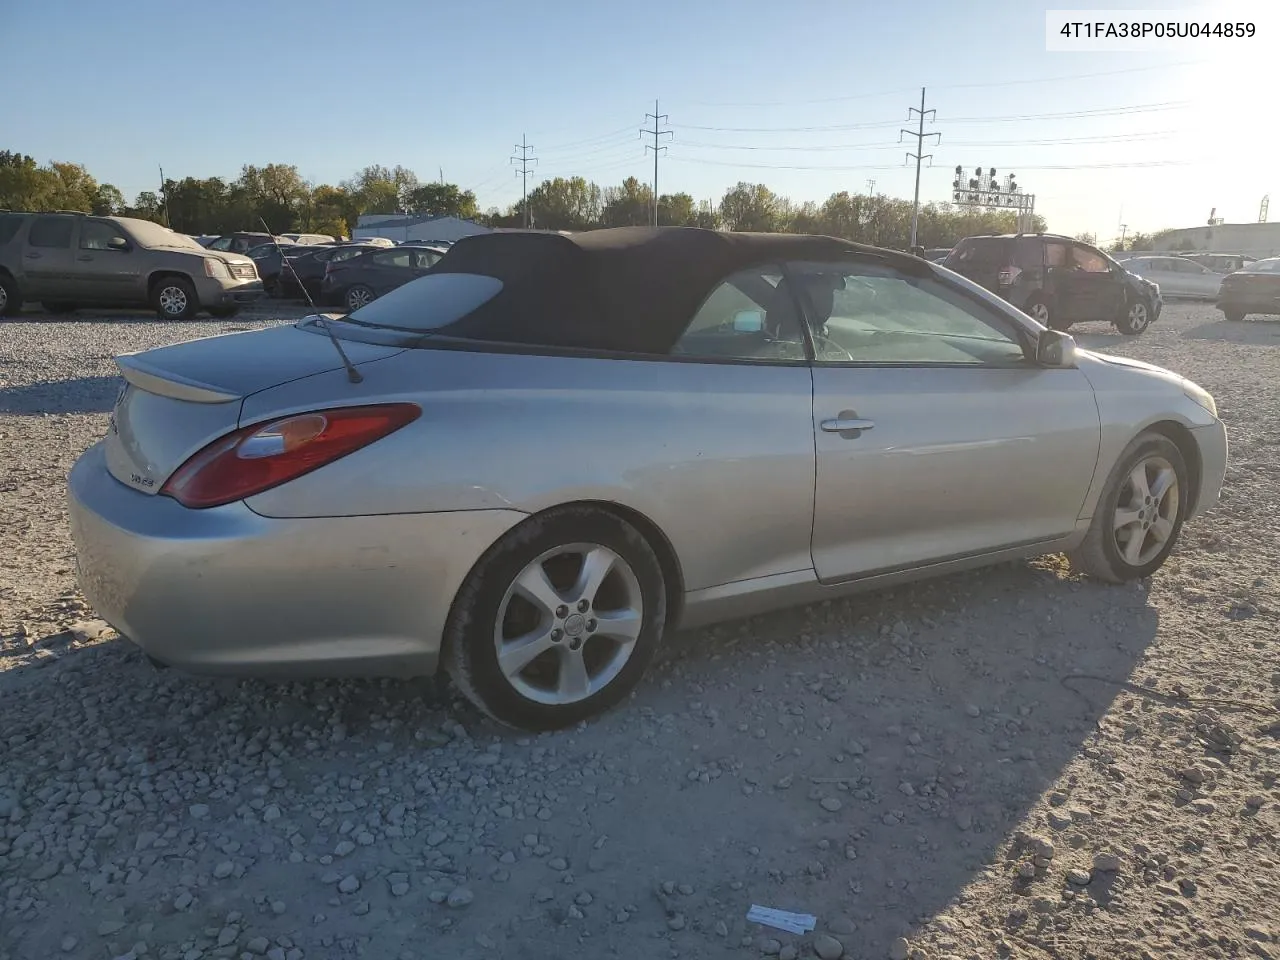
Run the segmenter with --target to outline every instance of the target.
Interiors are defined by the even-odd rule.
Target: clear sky
[[[1265,32],[1251,41],[1177,41],[1155,52],[1046,53],[1045,9],[1066,7],[1191,8],[1185,0],[1099,4],[1027,0],[854,2],[850,0],[651,0],[645,3],[489,0],[443,3],[426,0],[244,2],[8,0],[3,13],[6,101],[0,145],[46,160],[75,160],[131,197],[165,176],[234,177],[243,163],[292,162],[313,183],[337,182],[366,164],[406,165],[426,180],[440,176],[476,191],[482,208],[518,201],[521,186],[508,159],[524,134],[539,159],[536,178],[581,174],[605,185],[654,173],[639,132],[657,97],[673,134],[661,162],[658,188],[715,200],[737,180],[760,182],[795,200],[822,200],[837,189],[911,197],[914,169],[906,167],[899,131],[924,86],[942,136],[922,177],[921,200],[947,200],[956,164],[1015,172],[1055,231],[1114,237],[1123,221],[1130,231],[1203,224],[1213,208],[1229,222],[1254,222],[1263,195],[1274,191],[1280,220],[1280,172],[1270,106],[1280,45]]]

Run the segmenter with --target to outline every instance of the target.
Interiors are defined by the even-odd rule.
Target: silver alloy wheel
[[[1116,549],[1129,566],[1140,567],[1152,561],[1164,547],[1173,533],[1179,508],[1180,496],[1177,474],[1171,463],[1162,456],[1150,456],[1135,465],[1124,482],[1115,512],[1113,526]]]
[[[1149,322],[1149,312],[1146,304],[1140,301],[1133,303],[1128,312],[1128,318],[1131,328],[1138,331],[1145,329]]]
[[[1037,302],[1031,306],[1031,317],[1043,325],[1047,326],[1050,318],[1050,314],[1048,305],[1042,302]]]
[[[182,315],[187,309],[188,305],[187,295],[183,289],[175,285],[169,285],[162,288],[159,295],[159,303],[162,311],[167,315],[175,317]]]
[[[568,705],[597,694],[615,680],[632,655],[643,625],[643,601],[639,580],[629,563],[611,549],[597,544],[579,543],[550,549],[528,564],[508,588],[499,607],[493,636],[500,671],[515,691],[529,700],[546,705]]]
[[[366,305],[374,299],[373,292],[366,287],[358,286],[349,290],[346,297],[348,309],[353,311]]]
[[[6,288],[0,283],[0,315],[2,315],[7,307],[8,299],[8,293]]]

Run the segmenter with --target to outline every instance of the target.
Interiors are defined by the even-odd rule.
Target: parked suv
[[[1124,335],[1140,334],[1158,317],[1163,305],[1158,285],[1131,273],[1096,247],[1064,236],[1045,234],[1019,234],[1013,235],[968,237],[958,243],[942,264],[1011,303],[1045,326],[1066,331],[1074,323],[1086,321],[1109,321]]]
[[[193,239],[147,220],[68,213],[0,213],[0,315],[16,313],[24,301],[40,301],[50,312],[68,312],[83,306],[125,307],[151,305],[162,319],[185,320],[203,309],[217,317],[232,316],[240,306],[263,297],[263,288],[253,262],[244,256],[207,250]]]

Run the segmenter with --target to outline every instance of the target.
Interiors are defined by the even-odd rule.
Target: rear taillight
[[[1014,266],[1000,270],[998,276],[998,281],[1001,285],[1008,286],[1012,286],[1022,271],[1019,267]]]
[[[408,403],[337,408],[290,416],[243,428],[213,442],[187,460],[162,487],[161,493],[192,509],[214,507],[250,497],[294,479],[360,449],[418,419],[422,408]]]

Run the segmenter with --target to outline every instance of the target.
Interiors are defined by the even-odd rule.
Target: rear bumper
[[[1211,424],[1192,428],[1190,432],[1197,445],[1201,463],[1201,475],[1196,501],[1189,506],[1187,514],[1188,519],[1200,516],[1214,506],[1219,501],[1228,461],[1228,441],[1225,427],[1219,420]]]
[[[101,443],[88,450],[72,468],[68,485],[69,509],[81,589],[98,614],[157,661],[195,673],[253,676],[415,676],[436,671],[443,629],[455,594],[477,559],[496,539],[526,516],[522,512],[499,510],[340,518],[278,519],[257,515],[242,502],[205,510],[189,510],[168,497],[140,493],[118,482],[107,471]]]
[[[1227,297],[1219,296],[1216,300],[1215,305],[1220,311],[1237,311],[1267,315],[1280,315],[1280,298],[1270,297],[1247,297],[1243,296]]]

